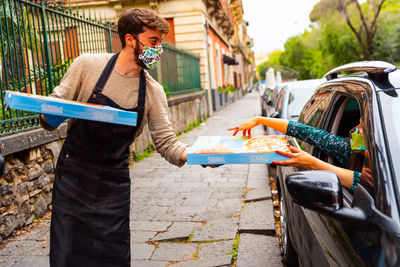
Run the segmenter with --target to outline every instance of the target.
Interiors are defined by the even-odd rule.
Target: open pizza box
[[[5,100],[6,103],[10,108],[15,109],[44,114],[48,114],[61,116],[69,118],[73,118],[89,120],[126,125],[136,126],[137,120],[137,113],[118,109],[112,107],[74,101],[50,97],[10,91],[6,91]]]
[[[285,136],[271,135],[267,136],[256,136],[251,138],[245,137],[223,136],[200,136],[189,150],[187,157],[187,163],[192,165],[231,164],[269,164],[273,161],[288,160],[288,157],[278,154],[274,151],[281,151],[290,152]]]

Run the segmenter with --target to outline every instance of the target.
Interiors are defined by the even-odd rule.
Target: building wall
[[[210,57],[210,60],[212,60],[211,69],[214,73],[213,77],[212,75],[214,88],[213,89],[223,85],[227,83],[227,80],[225,80],[225,72],[224,68],[222,55],[224,54],[227,55],[227,51],[229,51],[229,48],[227,44],[217,35],[213,29],[209,29],[207,33],[208,33],[209,44],[210,43],[211,44],[210,48],[212,49],[212,53],[213,57]]]

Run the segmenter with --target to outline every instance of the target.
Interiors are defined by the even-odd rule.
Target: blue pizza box
[[[25,93],[10,91],[6,91],[5,101],[8,106],[13,109],[21,110],[45,114],[57,115],[66,117],[104,122],[134,126],[136,126],[137,120],[137,113],[118,109],[112,107],[74,101],[56,98],[55,97],[35,95]]]
[[[285,136],[271,135],[267,136],[256,136],[252,138],[245,137],[223,136],[199,136],[187,154],[187,164],[193,165],[230,164],[269,164],[275,161],[286,160],[290,158],[279,154],[274,151],[283,151],[290,152]]]

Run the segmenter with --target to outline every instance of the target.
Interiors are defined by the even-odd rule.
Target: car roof
[[[326,79],[322,78],[320,79],[314,79],[304,80],[289,82],[286,83],[288,89],[289,88],[291,90],[298,90],[311,88],[315,89],[320,85],[326,81]]]

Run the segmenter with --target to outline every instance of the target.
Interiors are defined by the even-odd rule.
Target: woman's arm
[[[314,157],[306,152],[291,146],[288,146],[293,153],[280,151],[276,151],[276,153],[289,157],[289,160],[279,161],[275,161],[271,163],[273,164],[281,166],[291,166],[295,167],[316,170],[326,170],[334,172],[338,177],[342,186],[347,187],[345,188],[351,189],[353,184],[354,173],[353,171],[335,166]]]
[[[287,129],[289,122],[288,120],[274,118],[264,117],[255,117],[237,127],[231,128],[227,130],[234,131],[233,135],[236,135],[239,131],[243,131],[243,135],[246,136],[251,136],[251,129],[261,124],[267,127],[273,128],[274,129],[284,134],[288,133],[287,132]]]

